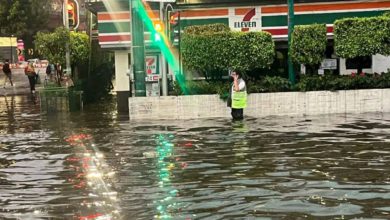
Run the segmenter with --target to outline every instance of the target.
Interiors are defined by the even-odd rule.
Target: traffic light
[[[153,21],[154,30],[154,34],[153,38],[154,42],[160,42],[164,33],[163,26],[162,22],[160,21],[155,21],[154,23]]]
[[[74,9],[75,9],[75,7],[73,2],[68,2],[67,9],[69,23],[69,27],[74,27],[75,25],[76,18]]]
[[[64,6],[64,26],[65,24],[65,13],[67,13],[69,25],[69,28],[72,30],[76,29],[79,25],[79,5],[77,1],[78,0],[70,0],[66,1],[68,2],[66,6]]]
[[[168,24],[169,26],[168,30],[169,30],[168,36],[172,44],[178,44],[180,39],[180,14],[181,13],[177,12],[170,11],[169,13],[168,11],[168,16],[169,20]]]

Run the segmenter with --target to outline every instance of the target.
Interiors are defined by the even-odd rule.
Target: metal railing
[[[38,90],[38,92],[40,103],[41,114],[46,114],[60,112],[70,112],[79,111],[83,110],[83,91],[76,91],[72,88],[58,87],[46,87]]]

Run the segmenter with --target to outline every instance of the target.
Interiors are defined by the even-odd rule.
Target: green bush
[[[229,41],[228,48],[228,53],[223,55],[227,55],[229,67],[245,72],[253,69],[266,68],[270,67],[274,60],[275,50],[275,45],[271,34],[267,32],[232,32],[232,37]]]
[[[230,27],[228,25],[219,23],[215,23],[217,24],[203,25],[196,25],[187,27],[184,29],[184,33],[186,34],[190,34],[197,35],[209,33],[228,32],[230,31]]]
[[[292,36],[291,55],[293,62],[300,64],[304,64],[313,65],[321,63],[324,57],[325,51],[326,51],[327,39],[326,32],[327,34],[326,24],[313,24],[311,25],[299,25],[295,27]]]
[[[271,35],[266,32],[253,32],[243,33],[230,31],[222,25],[193,26],[186,28],[182,38],[181,47],[183,58],[183,64],[188,70],[197,72],[204,76],[207,80],[211,78],[217,78],[221,79],[223,74],[226,74],[229,68],[237,69],[244,72],[250,70],[258,68],[268,68],[273,62],[275,50],[275,46]]]
[[[211,77],[211,73],[227,71],[228,67],[229,47],[231,37],[231,33],[227,32],[219,32],[215,33],[210,33],[198,35],[188,34],[183,34],[182,42],[182,46],[183,64],[187,69],[194,70],[200,73],[207,79]],[[223,77],[221,74],[219,78]]]
[[[379,17],[365,18],[349,18],[338,20],[334,23],[335,50],[337,55],[344,58],[352,58],[364,56],[370,56],[379,53],[379,54],[388,55],[390,54],[389,46],[390,42],[390,17],[386,16],[377,16]]]
[[[212,94],[221,94],[227,91],[228,93],[229,89],[229,83],[227,82],[208,82],[201,80],[203,81],[186,81],[184,86],[189,92],[188,96],[189,95],[193,95]],[[183,93],[182,88],[175,80],[174,87],[174,95],[184,95],[184,91]]]

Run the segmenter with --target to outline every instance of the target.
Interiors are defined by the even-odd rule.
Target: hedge
[[[291,53],[291,57],[294,63],[303,64],[313,65],[321,63],[323,59],[326,50],[327,42],[327,35],[326,37],[327,30],[325,24],[313,24],[311,25],[301,25],[295,26],[294,30],[292,34]]]
[[[299,91],[303,92],[308,91],[319,91],[328,90],[332,91],[339,90],[368,89],[373,89],[390,88],[390,72],[379,74],[354,74],[346,76],[327,75],[323,76],[318,75],[314,76],[309,76],[303,75],[296,85],[291,85],[288,79],[280,77],[266,77],[259,81],[251,82],[247,82],[247,89],[248,93],[282,92],[293,91]],[[224,100],[227,96],[231,83],[227,82],[217,82],[195,81],[188,81],[186,85],[191,95],[212,94],[219,94]],[[174,95],[182,95],[180,87],[176,85],[175,88]]]
[[[275,50],[275,45],[271,35],[267,32],[250,32],[244,33],[231,31],[222,25],[191,26],[185,29],[182,39],[181,46],[184,66],[189,70],[201,73],[207,78],[209,78],[209,74],[215,72],[222,72],[227,73],[228,69],[237,69],[244,72],[252,69],[269,67],[273,62]]]
[[[377,16],[379,17],[365,18],[349,18],[338,20],[334,24],[335,51],[338,56],[345,58],[352,58],[366,56],[370,56],[378,53],[384,55],[390,55],[390,16]]]

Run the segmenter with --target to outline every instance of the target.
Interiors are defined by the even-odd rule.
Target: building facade
[[[219,23],[228,24],[233,31],[266,31],[272,34],[277,46],[277,54],[275,62],[280,65],[274,65],[275,71],[287,73],[287,37],[288,29],[287,25],[288,17],[287,1],[277,0],[267,0],[263,1],[253,0],[178,0],[174,3],[163,3],[149,2],[154,13],[163,20],[168,21],[166,10],[172,9],[180,14],[179,26],[182,31],[186,26]],[[116,88],[118,96],[118,102],[128,105],[126,100],[130,93],[129,76],[125,73],[129,70],[131,41],[129,0],[102,1],[98,0],[87,0],[87,8],[97,15],[98,21],[99,43],[101,47],[115,52],[116,78]],[[337,60],[336,71],[341,74],[348,74],[356,70],[349,62],[336,56],[332,48],[333,24],[335,20],[350,17],[370,17],[380,15],[390,10],[390,1],[380,0],[359,1],[347,0],[333,0],[329,1],[317,0],[308,1],[304,0],[295,0],[295,25],[301,25],[319,23],[326,23],[329,41],[329,47],[326,58]],[[164,71],[171,75],[169,68],[165,68],[161,53],[156,49],[150,46],[150,33],[145,32],[146,52],[147,60],[154,59],[153,73],[157,75]],[[390,68],[390,58],[376,55],[369,58],[364,72],[383,72]]]

